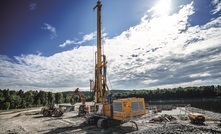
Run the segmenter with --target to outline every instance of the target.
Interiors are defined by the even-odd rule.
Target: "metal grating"
[[[138,107],[138,102],[131,102],[132,104],[132,111],[135,112],[139,110]]]
[[[122,102],[113,102],[113,111],[118,112],[122,112],[123,111],[122,108]]]

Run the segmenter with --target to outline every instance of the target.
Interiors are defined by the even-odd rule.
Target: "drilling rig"
[[[86,118],[86,123],[92,125],[96,125],[99,127],[103,128],[111,126],[117,126],[121,124],[129,121],[133,122],[133,118],[135,118],[143,115],[147,113],[146,112],[144,98],[133,98],[119,99],[113,100],[112,94],[111,93],[107,85],[107,80],[106,76],[107,68],[106,55],[102,54],[101,33],[101,11],[102,5],[100,1],[98,1],[96,5],[93,9],[93,10],[97,9],[97,49],[96,56],[95,75],[95,79],[93,88],[92,88],[95,94],[95,112]]]

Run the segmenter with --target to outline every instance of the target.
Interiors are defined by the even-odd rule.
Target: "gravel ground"
[[[139,128],[137,132],[135,125],[129,122],[122,125],[122,126],[105,129],[102,129],[95,126],[89,126],[84,123],[85,119],[84,117],[77,117],[77,111],[67,112],[61,117],[43,117],[40,113],[40,109],[19,112],[15,113],[0,114],[0,134],[10,134],[14,133],[29,134],[35,133],[48,134],[52,134],[56,133],[63,134],[123,134],[127,133],[136,134],[144,134],[148,133],[155,134],[211,134],[217,134],[221,133],[221,128],[217,122],[210,120],[206,121],[204,125],[197,125],[191,124],[189,120],[180,120],[178,115],[181,114],[185,115],[184,108],[178,108],[171,111],[164,111],[160,113],[156,114],[147,114],[140,118],[134,120],[137,124]],[[171,115],[176,118],[176,120],[150,123],[149,121],[154,118],[164,115],[165,114]],[[207,111],[203,112],[211,119],[220,119],[221,115],[219,114]],[[199,110],[200,109],[194,109]]]
[[[145,133],[150,134],[216,134],[221,133],[221,130],[218,130],[217,128],[202,126],[185,125],[181,124],[168,124],[170,125],[154,128],[150,128],[143,130],[135,132],[130,133],[133,134],[147,134]]]
[[[180,108],[174,109],[171,111],[164,111],[155,115],[150,116],[147,118],[146,116],[146,125],[142,125],[145,127],[143,127],[138,131],[130,132],[130,134],[221,134],[221,119],[221,114],[203,110],[196,108],[190,107],[186,108],[182,107]],[[179,117],[183,116],[181,117],[187,116],[188,113],[192,113],[191,112],[203,113],[207,117],[207,121],[204,122],[204,124],[200,124],[196,125],[197,124],[191,124],[188,118],[185,118],[188,120],[181,120]],[[177,119],[175,122],[174,120],[170,122],[166,121],[161,122],[157,121],[154,123],[150,124],[147,120],[151,121],[153,119],[164,116],[164,114],[168,114],[171,115]],[[138,126],[142,126],[141,125],[142,120],[137,120]],[[216,121],[219,120],[220,120],[220,121]]]

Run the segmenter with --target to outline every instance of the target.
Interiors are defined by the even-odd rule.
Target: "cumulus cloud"
[[[179,12],[165,16],[148,18],[149,12],[146,13],[138,25],[133,26],[119,35],[112,38],[106,38],[103,40],[105,49],[104,52],[107,57],[107,67],[108,84],[111,84],[112,89],[128,89],[176,87],[181,86],[194,86],[215,84],[220,84],[221,74],[221,17],[215,18],[204,25],[199,25],[191,26],[188,20],[191,15],[195,13],[193,3],[181,6]],[[0,88],[12,88],[41,89],[57,91],[66,90],[71,90],[76,87],[84,89],[89,89],[89,79],[93,79],[94,71],[94,46],[80,46],[79,48],[55,54],[49,57],[45,57],[40,55],[23,55],[12,58],[0,55]],[[69,40],[59,46],[64,47],[70,44],[80,44],[93,39],[97,34],[94,32],[84,36],[82,40],[77,42]]]
[[[52,39],[56,37],[57,35],[56,28],[49,24],[45,23],[44,22],[44,27],[42,27],[42,29],[47,30],[50,32],[51,32],[50,38]]]
[[[6,88],[11,88],[34,89],[42,89],[49,90],[53,89],[58,91],[61,90],[71,90],[79,86],[84,87],[88,87],[89,83],[89,79],[92,79],[93,69],[92,71],[94,61],[90,57],[94,55],[91,47],[78,47],[80,48],[69,51],[62,52],[49,57],[46,57],[38,55],[26,55],[16,56],[12,59],[2,55],[0,57],[0,71],[1,69],[0,75],[1,83],[0,81],[1,88],[5,87]],[[81,78],[84,77],[84,79]]]
[[[190,26],[187,18],[195,12],[194,10],[193,3],[183,6],[178,13],[170,16],[147,19],[149,18],[144,15],[140,24],[131,28],[120,35],[110,40],[106,40],[106,44],[105,48],[107,57],[113,57],[109,63],[109,71],[114,72],[111,77],[116,85],[125,85],[121,88],[134,88],[159,87],[162,85],[183,85],[183,83],[190,83],[194,81],[199,85],[207,84],[211,84],[210,79],[213,79],[214,83],[218,84],[221,76],[219,67],[221,64],[221,36],[220,27],[221,22],[219,17],[212,21],[202,26]],[[192,75],[196,73],[209,74],[205,75]],[[112,51],[107,51],[112,49]]]

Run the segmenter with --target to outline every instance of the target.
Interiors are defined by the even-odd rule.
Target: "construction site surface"
[[[221,114],[206,111],[191,107],[174,107],[171,109],[167,109],[155,110],[156,106],[149,106],[146,114],[138,118],[133,118],[133,121],[138,125],[138,131],[135,124],[130,122],[125,123],[120,126],[105,128],[100,128],[95,125],[89,125],[85,123],[85,118],[89,115],[78,117],[78,106],[81,104],[76,104],[74,108],[68,105],[65,113],[60,117],[50,116],[52,117],[44,117],[40,112],[41,108],[30,109],[28,110],[20,111],[0,112],[0,133],[8,134],[11,133],[37,133],[52,134],[56,133],[65,134],[98,134],[102,133],[109,134],[123,134],[128,133],[139,134],[143,133],[162,134],[167,134],[171,133],[175,134],[186,133],[200,133],[215,134],[221,133],[221,124],[220,120],[221,118]],[[198,124],[192,123],[188,116],[189,113],[201,113],[205,115],[205,122]],[[65,107],[65,104],[60,106]]]

